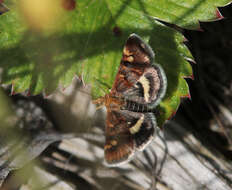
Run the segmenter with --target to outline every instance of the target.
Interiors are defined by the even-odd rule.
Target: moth
[[[154,63],[154,53],[150,46],[146,43],[136,34],[131,34],[127,40],[123,50],[123,53],[119,68],[114,82],[112,88],[108,94],[94,101],[95,104],[106,106],[107,112],[105,131],[105,136],[106,138],[104,147],[105,159],[107,165],[112,166],[116,166],[124,163],[130,161],[136,151],[142,151],[151,141],[155,133],[157,125],[154,113],[154,110],[166,93],[167,83],[165,72],[163,70],[160,65]]]

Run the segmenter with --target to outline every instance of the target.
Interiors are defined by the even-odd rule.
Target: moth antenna
[[[108,94],[108,89],[112,89],[111,88],[107,83],[105,83],[94,77],[97,84],[96,85],[98,84],[99,89],[100,89],[103,94]],[[105,86],[107,89],[102,88],[101,86]]]

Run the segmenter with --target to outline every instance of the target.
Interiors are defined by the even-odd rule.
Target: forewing
[[[144,69],[148,66],[150,66],[153,61],[154,57],[154,54],[152,50],[149,45],[144,42],[138,35],[134,34],[130,35],[125,45],[123,50],[123,54],[118,71],[113,86],[111,90],[111,94],[116,96],[120,96],[123,92],[134,85],[143,74],[144,73]]]
[[[124,47],[123,51],[123,55],[117,75],[113,86],[111,90],[111,95],[117,97],[122,97],[127,101],[127,105],[125,109],[128,109],[132,111],[140,111],[149,110],[155,108],[163,97],[166,91],[167,83],[166,76],[162,68],[158,65],[153,63],[154,59],[154,53],[149,45],[142,40],[138,35],[132,33],[129,37]]]
[[[123,55],[122,62],[126,62],[132,65],[136,65],[141,66],[150,65],[153,61],[154,57],[154,53],[150,46],[145,42],[137,35],[135,34],[131,34],[128,39],[124,47],[123,51]]]
[[[156,125],[156,121],[154,115],[151,113],[143,113],[133,112],[125,110],[118,110],[116,111],[108,111],[107,115],[107,119],[105,132],[106,140],[104,148],[105,154],[105,160],[108,165],[112,166],[121,164],[130,160],[136,150],[143,150],[145,147],[151,140],[154,134]]]

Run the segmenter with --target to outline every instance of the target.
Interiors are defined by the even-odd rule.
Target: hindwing
[[[156,121],[154,115],[151,113],[141,113],[133,112],[126,110],[113,111],[107,111],[107,119],[105,132],[106,140],[104,148],[105,152],[105,159],[107,164],[112,165],[116,165],[123,162],[130,160],[136,150],[143,150],[146,146],[151,140],[154,134],[156,125]]]

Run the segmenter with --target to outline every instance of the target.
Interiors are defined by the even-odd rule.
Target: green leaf
[[[70,84],[74,76],[78,76],[87,84],[92,85],[92,92],[94,99],[107,93],[113,82],[121,59],[123,46],[126,40],[131,33],[135,33],[139,35],[150,44],[156,54],[155,61],[163,67],[168,79],[168,86],[167,93],[159,108],[160,113],[159,121],[160,125],[175,112],[180,102],[180,98],[189,94],[188,87],[183,77],[192,76],[192,68],[186,60],[193,59],[191,54],[183,43],[184,37],[179,33],[155,20],[153,17],[188,28],[198,28],[198,20],[208,20],[217,19],[216,15],[217,11],[216,6],[221,6],[229,2],[229,0],[191,0],[170,0],[166,1],[162,0],[152,0],[148,1],[142,0],[94,0],[80,0],[76,2],[76,9],[72,11],[67,11],[60,22],[61,27],[55,31],[40,31],[34,32],[29,23],[27,26],[17,7],[17,1],[9,0],[8,4],[10,11],[0,16],[0,67],[3,68],[2,83],[13,85],[14,93],[22,92],[29,89],[31,95],[37,94],[43,91],[50,94],[59,85],[66,87]]]
[[[181,27],[191,29],[196,29],[200,27],[198,21],[209,21],[215,20],[219,18],[219,13],[216,7],[228,5],[232,0],[149,0],[151,1],[143,0],[119,0],[121,1],[115,0],[111,0],[109,4],[109,8],[115,16],[122,6],[126,4],[129,8],[128,9],[135,11],[142,12],[150,16],[170,23],[175,24]]]

